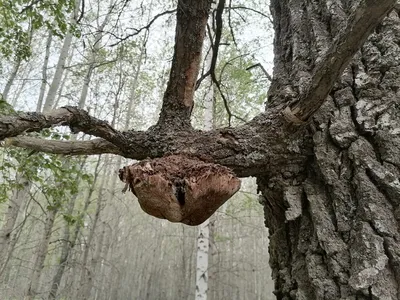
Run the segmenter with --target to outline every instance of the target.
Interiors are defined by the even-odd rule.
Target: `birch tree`
[[[196,283],[196,293],[195,300],[207,300],[208,284],[208,268],[209,262],[210,240],[210,221],[208,218],[204,223],[199,226],[197,241]],[[206,93],[204,101],[204,130],[208,131],[214,129],[214,94],[213,83],[211,80],[209,83],[209,89]],[[207,70],[211,67],[212,50],[211,49],[208,55],[210,56],[207,59]]]
[[[46,112],[53,108],[56,97],[61,81],[65,67],[65,64],[69,53],[73,38],[73,32],[68,32],[65,36],[58,60],[55,73],[49,88],[45,101],[43,105],[43,111]],[[75,0],[74,10],[71,17],[71,24],[75,25],[78,18],[80,0]]]

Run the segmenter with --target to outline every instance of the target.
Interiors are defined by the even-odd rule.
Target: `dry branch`
[[[56,154],[71,155],[92,155],[109,153],[110,154],[123,155],[119,148],[107,141],[103,139],[99,138],[86,141],[66,141],[50,140],[46,140],[39,138],[27,136],[17,136],[19,137],[7,138],[4,145],[8,146],[12,146],[24,148],[34,150],[39,152],[43,152]]]
[[[116,145],[123,146],[124,142],[123,135],[112,127],[106,122],[90,116],[86,111],[75,107],[68,106],[45,113],[21,113],[11,116],[4,116],[0,115],[0,140],[4,140],[5,138],[17,136],[25,132],[41,131],[43,129],[58,126],[69,126],[74,134],[75,133],[82,132],[102,138]]]

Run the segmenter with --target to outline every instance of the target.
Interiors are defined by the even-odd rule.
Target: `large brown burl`
[[[129,188],[138,199],[140,205],[145,212],[158,218],[166,219],[172,222],[180,222],[189,225],[198,225],[204,222],[208,218],[223,204],[240,189],[240,181],[229,168],[217,164],[207,163],[195,158],[191,158],[180,155],[172,155],[154,159],[147,159],[142,161],[120,169],[119,174],[121,180],[126,183],[125,191]]]

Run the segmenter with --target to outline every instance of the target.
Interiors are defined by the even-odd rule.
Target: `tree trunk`
[[[78,104],[79,107],[83,108],[85,105],[91,79],[93,71],[96,67],[98,53],[101,48],[101,41],[104,35],[104,28],[109,21],[113,8],[112,0],[111,0],[109,9],[103,21],[99,26],[95,35],[94,41],[90,51],[89,56],[88,68],[85,76],[83,82],[84,82]]]
[[[11,73],[9,78],[6,83],[4,89],[2,93],[2,97],[6,100],[7,100],[10,89],[13,84],[19,69],[21,64],[21,59],[19,58],[17,58],[16,62],[15,62]]]
[[[44,113],[49,111],[53,108],[55,101],[57,92],[59,88],[65,67],[65,63],[67,59],[71,44],[72,44],[73,34],[72,32],[68,32],[65,36],[58,60],[55,73],[47,95],[44,104],[43,109]],[[80,4],[80,0],[75,0],[75,10],[71,19],[71,23],[75,23]]]
[[[47,84],[47,73],[48,65],[50,54],[50,48],[52,41],[53,34],[51,30],[49,30],[49,31],[46,43],[46,48],[44,60],[42,68],[42,76],[39,96],[36,110],[37,112],[41,112],[45,93]]]
[[[78,236],[81,226],[79,222],[75,226],[75,233],[70,241],[70,226],[67,222],[65,225],[64,234],[62,245],[60,261],[55,275],[53,279],[52,286],[49,295],[48,299],[56,299],[58,289],[61,282],[71,249],[75,246],[76,240]],[[95,49],[91,54],[91,62],[88,69],[88,72],[85,77],[84,86],[82,89],[79,102],[78,107],[83,108],[85,105],[87,96],[87,92],[93,68],[94,68],[95,55],[100,46],[99,46],[102,35],[98,33],[95,39],[93,48]],[[95,177],[93,184],[89,190],[89,193],[85,203],[83,211],[81,214],[82,218],[86,214],[91,196],[92,195],[98,174],[98,170],[100,158],[96,166]],[[78,195],[72,195],[69,205],[68,213],[72,214],[75,204]],[[101,26],[99,32],[101,32],[105,25],[108,20],[109,14],[107,14],[106,18]],[[77,140],[77,135],[72,135],[71,140]],[[81,168],[83,169],[85,162],[83,162]],[[79,176],[76,180],[80,180]]]
[[[209,236],[210,232],[209,228],[210,222],[208,218],[203,224],[199,225],[199,229],[197,241],[197,255],[196,278],[196,287],[195,300],[207,300],[208,284],[208,277],[209,243]]]
[[[51,236],[54,223],[58,211],[57,207],[47,211],[47,215],[44,230],[36,254],[35,262],[31,273],[29,286],[26,295],[26,299],[29,300],[35,299],[35,298],[39,292],[38,290],[39,288],[40,279],[46,256]]]
[[[93,240],[94,240],[98,222],[100,222],[100,214],[104,207],[104,200],[105,184],[106,172],[108,164],[108,158],[105,159],[104,166],[105,171],[104,171],[102,180],[100,186],[99,194],[97,202],[96,210],[92,225],[90,229],[84,251],[80,275],[80,280],[79,287],[77,291],[77,299],[88,299],[90,295],[91,290],[93,283],[93,272],[96,271],[89,266],[89,256],[90,248],[93,247]],[[101,233],[98,244],[99,248],[102,244],[103,232]],[[97,254],[97,250],[93,255],[93,260],[95,260]]]
[[[204,223],[199,226],[197,241],[197,250],[196,273],[196,285],[195,300],[207,300],[208,286],[208,270],[210,250],[210,219],[207,219]],[[209,89],[206,93],[204,100],[204,124],[205,130],[212,130],[214,126],[214,96],[213,83],[210,77],[210,84]],[[207,58],[207,70],[211,65],[211,58],[213,54],[211,49],[209,55]]]
[[[7,257],[11,255],[10,250],[10,243],[12,235],[19,212],[22,205],[24,201],[28,198],[29,194],[30,185],[26,178],[22,174],[18,172],[16,182],[23,187],[19,188],[15,188],[11,197],[9,201],[8,207],[4,215],[4,219],[3,224],[0,230],[0,279],[6,268]]]
[[[336,83],[327,100],[310,123],[307,137],[311,147],[309,161],[305,168],[282,168],[281,172],[258,177],[259,188],[263,195],[261,199],[264,205],[266,224],[270,231],[270,262],[275,283],[275,292],[277,299],[388,299],[400,299],[400,186],[398,180],[400,173],[400,140],[399,135],[400,119],[398,111],[400,83],[397,79],[400,72],[398,58],[400,51],[397,42],[400,36],[400,21],[398,11],[393,11],[374,32]],[[272,1],[271,7],[276,32],[274,81],[269,94],[269,106],[273,107],[285,98],[285,93],[297,94],[301,92],[302,86],[310,77],[317,58],[326,50],[334,37],[341,30],[352,9],[351,3],[339,5],[325,2]],[[299,147],[307,148],[304,143]]]
[[[70,229],[70,224],[67,222],[65,222],[63,235],[61,245],[61,252],[58,264],[56,273],[53,278],[50,292],[48,298],[50,300],[56,299],[57,293],[67,264],[70,252],[75,241],[71,241],[70,238],[71,234]],[[70,200],[68,204],[67,214],[72,215],[78,194],[72,195]]]

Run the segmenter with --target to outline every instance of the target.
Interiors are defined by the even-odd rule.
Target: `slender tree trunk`
[[[124,126],[124,130],[128,130],[130,127],[130,121],[134,118],[132,117],[133,111],[133,105],[135,102],[137,96],[136,94],[138,83],[138,81],[140,74],[142,66],[146,48],[146,37],[147,39],[146,35],[143,40],[143,42],[139,56],[136,66],[136,68],[131,85],[127,113]]]
[[[61,253],[60,263],[57,269],[56,275],[53,279],[52,287],[49,295],[49,299],[55,299],[59,285],[63,276],[66,265],[70,251],[75,244],[80,225],[77,223],[78,229],[74,236],[73,241],[70,242],[70,227],[67,223],[65,229],[63,243]],[[84,85],[82,89],[78,106],[79,108],[83,108],[85,105],[87,97],[87,93],[92,72],[95,66],[96,53],[100,47],[100,42],[103,35],[102,34],[104,28],[108,21],[111,11],[111,7],[105,19],[99,28],[98,33],[96,35],[93,47],[93,51],[91,54],[91,61],[89,65],[88,71],[85,77]],[[74,195],[71,199],[70,205],[71,213],[72,213],[77,195]],[[84,214],[85,214],[89,204],[89,200],[86,201],[84,208]],[[71,139],[76,140],[76,135],[73,135]],[[92,192],[92,189],[88,198],[90,199]],[[97,164],[96,169],[99,168]]]
[[[118,299],[118,295],[115,297],[110,297],[113,291],[112,287],[115,286],[119,287],[121,283],[120,278],[120,273],[116,266],[112,265],[113,254],[114,247],[117,242],[117,238],[115,238],[120,228],[114,224],[119,222],[117,217],[117,221],[111,226],[104,222],[104,225],[107,230],[106,231],[104,239],[103,248],[97,266],[97,274],[99,274],[97,277],[100,283],[96,289],[96,292],[94,298],[95,300],[100,299]]]
[[[89,57],[89,63],[87,71],[83,81],[84,82],[81,93],[78,105],[79,107],[84,108],[86,101],[87,95],[89,88],[89,86],[93,72],[96,67],[96,63],[98,52],[101,47],[101,40],[104,35],[104,28],[108,23],[112,12],[113,6],[113,0],[111,0],[110,3],[109,9],[101,25],[97,29],[97,33],[96,33]]]
[[[49,31],[46,43],[46,48],[44,60],[42,68],[42,80],[40,88],[39,98],[38,99],[36,111],[41,113],[47,83],[47,72],[48,64],[50,53],[50,48],[52,41],[53,34],[51,30],[49,30]]]
[[[7,81],[3,91],[2,93],[2,97],[6,100],[7,100],[10,89],[13,84],[19,69],[21,64],[21,59],[19,58],[18,57],[14,65],[11,73],[10,76]]]
[[[85,294],[85,298],[82,299],[89,299],[92,293],[93,285],[94,287],[94,282],[96,278],[98,279],[101,277],[99,276],[100,270],[100,264],[102,260],[102,258],[101,258],[104,253],[103,249],[105,248],[105,244],[104,240],[106,235],[106,225],[104,222],[100,222],[102,223],[98,226],[100,231],[100,235],[98,238],[96,245],[96,250],[93,255],[91,261],[90,266],[90,270],[91,270],[88,274],[87,281],[88,283],[86,287]]]
[[[203,224],[199,225],[199,230],[197,240],[196,277],[196,287],[195,300],[207,300],[208,284],[208,274],[209,252],[209,228],[210,222],[208,218]]]
[[[55,101],[57,93],[59,89],[61,81],[65,67],[65,63],[67,59],[71,44],[72,44],[73,34],[69,32],[65,36],[63,44],[61,49],[54,76],[48,92],[45,101],[43,108],[43,112],[47,112],[51,110],[54,106]],[[71,23],[75,23],[78,11],[80,4],[80,0],[75,0],[75,10],[71,19]]]
[[[70,240],[70,224],[66,222],[65,223],[64,231],[61,244],[61,252],[60,257],[57,268],[56,273],[53,278],[51,287],[50,292],[48,298],[49,300],[56,299],[57,293],[67,264],[72,244]],[[69,202],[67,212],[68,215],[72,215],[78,194],[72,196]]]
[[[28,198],[30,185],[26,180],[21,173],[17,173],[17,183],[23,186],[18,189],[14,189],[6,211],[4,215],[4,221],[1,229],[0,230],[0,279],[6,267],[6,261],[9,254],[10,247],[10,243],[15,224],[22,205],[24,201]]]
[[[78,237],[82,227],[81,222],[77,221],[75,225],[72,236],[71,238],[71,230],[69,224],[65,224],[64,233],[61,251],[60,262],[57,268],[56,274],[53,278],[52,285],[49,295],[48,299],[56,299],[57,293],[62,279],[72,250],[75,246]],[[96,185],[99,173],[99,168],[101,160],[99,156],[95,169],[94,179],[92,184],[85,199],[84,206],[81,213],[79,215],[78,220],[83,220],[83,218],[86,214]],[[69,205],[68,213],[72,214],[75,204],[76,199],[78,195],[76,195],[71,198]]]
[[[208,269],[209,261],[210,239],[210,219],[207,219],[204,223],[199,226],[199,229],[197,241],[197,255],[196,278],[196,287],[195,300],[207,300],[208,284]],[[212,130],[214,126],[214,95],[213,84],[210,79],[210,87],[205,96],[204,103],[204,130]],[[207,60],[207,68],[208,70],[211,64],[212,51],[210,51],[209,56]]]
[[[63,77],[60,84],[57,95],[54,105],[54,107],[59,107],[60,105],[61,98],[63,97],[63,93],[65,86],[67,82],[69,70],[68,69],[63,73]],[[74,48],[72,48],[69,55],[67,59],[67,63],[66,64],[67,66],[71,65],[72,60],[74,56],[76,49]]]
[[[47,215],[43,235],[40,241],[39,246],[35,255],[35,261],[33,269],[31,275],[31,281],[26,295],[28,299],[34,299],[38,293],[40,281],[41,276],[48,250],[49,242],[53,231],[53,227],[55,219],[60,209],[62,199],[53,198],[49,209],[47,209]],[[63,266],[64,262],[68,257],[68,249],[63,248],[62,251],[60,264],[61,268],[57,272],[63,273],[65,266]],[[51,300],[53,296],[52,294],[57,292],[58,286],[57,282],[58,278],[53,278],[53,286],[51,287],[50,298]],[[70,195],[71,199],[69,205],[70,206],[68,210],[72,211],[74,206],[75,200],[77,195]],[[71,161],[66,159],[62,166],[63,169],[68,168]],[[68,247],[69,241],[69,234],[64,242],[64,246]],[[84,166],[84,160],[79,168],[82,170]],[[57,188],[62,188],[62,185],[59,183],[54,183],[59,187]],[[69,227],[67,230],[69,231]]]
[[[311,123],[305,141],[311,144],[309,163],[305,168],[282,168],[281,173],[258,177],[258,186],[262,193],[265,212],[265,221],[270,231],[270,258],[277,299],[356,299],[361,300],[374,299],[391,300],[400,299],[400,188],[398,180],[400,176],[399,101],[399,84],[400,64],[394,57],[400,56],[400,49],[395,41],[400,34],[400,23],[399,12],[395,9],[380,25],[361,49],[333,88],[327,101]],[[274,80],[269,95],[270,106],[279,105],[287,92],[297,93],[310,75],[314,65],[315,58],[323,53],[337,33],[342,29],[355,1],[349,1],[344,4],[323,2],[273,1],[271,5],[276,30]],[[299,147],[307,147],[303,142]]]
[[[36,257],[30,278],[30,282],[25,296],[27,300],[30,300],[35,298],[39,292],[39,287],[40,279],[46,256],[53,227],[54,222],[58,211],[58,209],[54,208],[47,211],[47,214],[43,234],[40,240],[38,249],[37,250]]]
[[[73,36],[72,33],[68,33],[65,37],[63,45],[60,54],[53,79],[46,97],[43,108],[43,112],[47,112],[53,109],[54,104],[56,97],[61,81],[65,67],[65,63],[68,56],[69,51],[72,41]]]
[[[93,247],[93,241],[95,236],[95,232],[100,218],[100,214],[103,209],[103,205],[105,189],[104,185],[105,185],[106,172],[105,170],[101,182],[99,194],[97,202],[96,210],[92,225],[90,229],[84,250],[83,258],[81,264],[80,280],[80,284],[77,293],[77,299],[87,299],[89,298],[93,282],[93,274],[94,270],[90,268],[89,261],[90,248]],[[108,159],[106,159],[104,168],[107,169]]]
[[[10,267],[8,267],[8,262],[12,259],[15,248],[16,245],[19,240],[24,226],[26,221],[27,221],[27,216],[24,217],[24,218],[18,226],[17,228],[14,228],[14,231],[8,249],[7,255],[0,271],[0,282],[2,282],[5,284],[9,281],[10,275]]]

